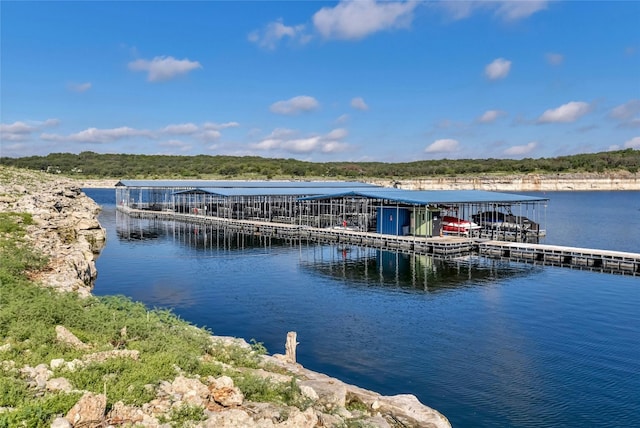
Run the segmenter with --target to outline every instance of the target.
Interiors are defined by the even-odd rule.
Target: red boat
[[[443,216],[441,223],[443,232],[449,232],[461,234],[469,234],[470,231],[478,230],[481,228],[478,224],[466,220],[451,216]]]

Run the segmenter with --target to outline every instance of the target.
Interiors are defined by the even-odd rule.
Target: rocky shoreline
[[[581,174],[530,174],[497,176],[491,175],[467,177],[447,177],[412,179],[413,180],[400,179],[396,180],[384,179],[368,180],[372,183],[388,187],[396,187],[408,190],[477,190],[507,192],[541,192],[564,191],[635,191],[640,190],[640,174],[622,173],[585,173]]]
[[[515,192],[577,191],[633,191],[640,190],[640,173],[618,172],[620,173],[573,173],[549,174],[491,175],[423,178],[407,179],[378,179],[364,178],[363,181],[388,187],[396,187],[408,190],[477,190]],[[92,180],[86,179],[77,181],[79,188],[109,188],[114,187],[118,180],[100,179]]]
[[[56,428],[118,426],[172,427],[164,421],[171,410],[186,404],[204,407],[206,420],[187,424],[196,427],[309,427],[450,427],[450,423],[442,414],[424,405],[413,395],[384,396],[304,368],[288,355],[262,355],[261,368],[252,372],[272,382],[296,383],[305,398],[312,404],[304,410],[289,406],[245,401],[240,389],[226,376],[195,379],[178,375],[173,379],[167,379],[158,386],[156,399],[141,406],[129,406],[119,402],[106,412],[106,395],[85,391],[83,396],[67,414],[56,419],[51,426]],[[27,239],[33,247],[49,257],[49,265],[31,278],[36,282],[61,292],[74,292],[86,297],[90,295],[96,275],[95,260],[105,242],[106,234],[96,219],[101,208],[80,190],[86,183],[23,170],[0,167],[0,212],[30,213],[36,224],[27,228]],[[139,351],[126,349],[92,352],[91,346],[82,342],[63,326],[56,326],[56,339],[86,353],[81,359],[66,361],[59,359],[33,367],[11,367],[11,361],[5,361],[2,353],[12,348],[10,342],[0,344],[1,369],[19,370],[23,377],[42,394],[74,390],[66,378],[53,378],[54,370],[64,367],[71,370],[93,362],[113,358],[139,359]],[[233,345],[251,351],[251,346],[241,339],[211,336],[211,341],[222,347]],[[356,409],[347,410],[348,404],[355,402],[361,405]]]

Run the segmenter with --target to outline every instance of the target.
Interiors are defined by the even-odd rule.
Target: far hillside
[[[458,159],[426,160],[402,163],[364,162],[307,162],[294,159],[278,159],[247,156],[180,156],[125,154],[100,154],[92,152],[83,152],[79,154],[63,153],[53,153],[46,156],[35,156],[19,158],[0,157],[0,164],[85,178],[235,178],[254,179],[319,177],[336,178],[417,178],[422,177],[536,173],[543,174],[574,173],[614,173],[623,172],[636,173],[640,168],[640,150],[628,149],[624,150],[546,158],[513,160],[509,159]]]

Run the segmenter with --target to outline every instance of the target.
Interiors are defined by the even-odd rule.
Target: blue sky
[[[171,154],[248,155],[316,161],[372,161],[401,162],[430,159],[547,157],[628,148],[640,149],[640,2],[636,1],[390,1],[358,0],[335,2],[298,1],[100,2],[0,2],[1,30],[0,99],[1,155],[14,157],[64,152]]]

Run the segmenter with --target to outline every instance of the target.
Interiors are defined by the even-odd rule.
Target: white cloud
[[[192,123],[186,123],[182,124],[175,124],[169,125],[162,129],[161,132],[166,134],[173,135],[186,135],[193,134],[198,131],[198,126]]]
[[[546,61],[551,65],[556,66],[562,64],[564,60],[564,56],[562,54],[556,53],[549,53],[545,54]]]
[[[526,18],[534,14],[547,8],[548,0],[526,0],[522,1],[510,0],[504,0],[506,1],[496,2],[495,15],[508,22],[515,21]]]
[[[5,141],[26,141],[30,139],[32,133],[39,131],[45,128],[57,126],[61,122],[57,119],[48,119],[44,121],[17,121],[11,124],[0,124],[0,140]]]
[[[60,124],[60,120],[58,119],[48,119],[43,122],[36,122],[37,126],[40,128],[48,127],[52,127],[56,126]]]
[[[537,142],[530,142],[525,145],[519,145],[510,147],[504,150],[504,154],[508,156],[523,156],[530,153],[537,148],[538,144]]]
[[[635,137],[629,140],[624,143],[624,148],[629,148],[636,149],[640,150],[640,136],[636,137]]]
[[[198,138],[206,142],[210,142],[218,140],[221,136],[222,135],[220,131],[212,129],[208,129],[203,131],[197,135]]]
[[[425,153],[451,153],[457,151],[459,146],[459,142],[454,139],[440,139],[435,141],[424,149]]]
[[[238,122],[229,122],[217,124],[212,122],[206,122],[200,126],[193,123],[171,124],[155,130],[143,129],[138,129],[126,126],[102,129],[91,127],[68,135],[48,132],[44,132],[45,129],[59,124],[59,119],[49,119],[45,121],[19,121],[9,124],[0,124],[0,137],[2,141],[21,142],[29,141],[34,133],[39,132],[40,140],[54,143],[87,143],[102,144],[137,138],[162,140],[167,137],[167,141],[158,144],[163,147],[175,146],[177,139],[173,136],[187,136],[191,141],[183,142],[183,147],[197,141],[208,143],[218,141],[222,135],[221,130],[239,126]]]
[[[178,140],[170,140],[163,142],[159,143],[159,146],[165,148],[179,151],[181,152],[185,152],[191,149],[192,145],[182,141]]]
[[[169,80],[178,76],[189,72],[196,69],[202,68],[202,66],[199,62],[186,59],[178,60],[170,56],[159,56],[150,61],[148,60],[140,59],[133,61],[128,64],[129,69],[133,71],[144,71],[148,72],[147,80],[151,82],[157,82]]]
[[[334,153],[348,150],[349,145],[342,141],[348,134],[347,130],[340,128],[335,129],[324,135],[315,135],[299,137],[295,131],[289,129],[277,128],[269,135],[260,141],[249,146],[254,149],[266,151],[278,151],[286,153],[302,154],[319,153]]]
[[[512,62],[503,58],[497,58],[492,62],[485,67],[485,76],[491,80],[495,80],[500,79],[507,77],[510,71]]]
[[[331,131],[327,134],[326,138],[332,140],[341,140],[347,137],[348,133],[347,129],[342,128],[338,128]]]
[[[619,127],[634,128],[640,128],[640,117],[636,118],[634,118],[627,121],[623,122],[619,124]]]
[[[314,14],[313,22],[318,32],[325,38],[352,40],[364,38],[369,35],[383,30],[409,27],[413,18],[413,11],[419,2],[411,0],[406,2],[389,2],[370,0],[346,1],[344,0],[334,7],[324,7]]]
[[[210,122],[206,122],[203,124],[203,128],[207,130],[219,130],[236,127],[240,126],[241,125],[237,122],[228,122],[219,124]]]
[[[339,153],[347,151],[349,149],[349,145],[346,143],[341,142],[337,141],[329,141],[322,144],[321,151],[324,153]]]
[[[319,147],[321,140],[319,136],[291,140],[282,142],[281,144],[281,148],[288,152],[295,153],[310,153],[317,150]]]
[[[218,140],[222,135],[221,130],[239,126],[238,122],[228,122],[219,124],[211,122],[206,122],[200,127],[194,123],[175,124],[169,125],[159,131],[159,134],[164,135],[191,135],[203,142],[212,142]]]
[[[71,83],[68,85],[68,89],[74,92],[82,93],[87,91],[88,90],[92,87],[92,85],[89,81],[85,83]]]
[[[349,121],[350,117],[348,114],[343,114],[334,121],[338,124],[343,124]]]
[[[491,123],[495,121],[499,118],[506,115],[506,112],[498,110],[488,110],[483,113],[477,120],[478,122],[483,123]]]
[[[292,115],[317,109],[319,105],[318,101],[314,98],[310,96],[297,96],[287,100],[276,102],[270,106],[270,111],[277,114]]]
[[[367,105],[362,97],[356,97],[351,100],[351,107],[358,110],[365,111],[369,109],[368,105]]]
[[[65,135],[44,133],[40,135],[40,138],[47,141],[64,142],[104,143],[135,137],[140,137],[153,138],[153,132],[146,130],[139,130],[128,127],[121,127],[117,128],[105,129],[90,128],[73,134]]]
[[[16,134],[18,135],[27,134],[33,131],[36,127],[28,125],[26,123],[19,121],[9,124],[0,124],[0,132],[8,134]]]
[[[248,40],[263,48],[271,50],[275,49],[281,40],[286,37],[301,44],[305,44],[310,40],[310,36],[305,34],[305,26],[303,25],[290,26],[284,25],[282,19],[269,23],[262,31],[256,30],[252,32],[248,35]]]
[[[538,123],[564,123],[573,122],[588,113],[591,109],[590,105],[585,102],[580,102],[572,101],[554,109],[546,110],[537,120]]]
[[[459,1],[441,1],[434,4],[446,12],[450,19],[458,20],[470,17],[474,13],[480,11],[488,11],[493,12],[494,16],[506,22],[512,22],[527,18],[532,15],[547,8],[548,0],[507,0],[485,1],[469,1],[461,0]]]
[[[626,123],[639,119],[640,113],[640,99],[633,99],[612,109],[609,114],[609,117]]]

